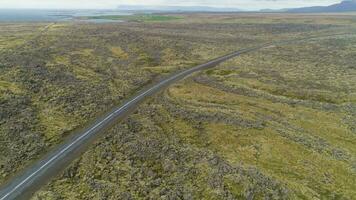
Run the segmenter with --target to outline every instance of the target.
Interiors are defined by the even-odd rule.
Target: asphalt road
[[[24,170],[22,174],[14,178],[0,190],[0,200],[15,199],[29,199],[33,194],[37,190],[65,168],[68,164],[80,155],[91,142],[107,128],[112,124],[123,118],[133,110],[142,101],[147,97],[154,94],[178,80],[182,79],[187,76],[195,72],[213,67],[227,60],[245,53],[254,51],[277,44],[287,43],[295,41],[302,41],[309,38],[305,38],[304,39],[285,41],[274,43],[265,44],[256,47],[244,49],[227,55],[213,60],[209,62],[180,72],[175,74],[140,92],[134,97],[129,100],[125,103],[103,117],[99,119],[85,130],[81,131],[74,137],[59,146],[32,166]],[[317,37],[310,38],[308,39],[312,39]]]

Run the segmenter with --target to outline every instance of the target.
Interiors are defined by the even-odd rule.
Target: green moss
[[[315,40],[302,43],[274,46],[240,56],[204,73],[198,73],[151,99],[125,121],[116,125],[83,155],[34,197],[40,199],[106,199],[144,198],[209,199],[249,198],[260,199],[351,199],[355,194],[355,109],[354,37],[343,37]],[[158,24],[152,23],[84,24],[59,23],[49,26],[45,24],[0,24],[1,117],[0,130],[2,146],[0,175],[5,178],[14,174],[23,166],[30,163],[56,144],[77,127],[81,127],[130,96],[149,82],[159,80],[168,73],[193,66],[239,49],[271,41],[349,31],[353,26],[347,16],[336,17],[288,15],[282,18],[278,15],[263,15],[203,14],[108,16],[103,18],[108,19],[147,22],[170,22]]]
[[[137,14],[138,15],[114,15],[96,16],[87,17],[90,19],[99,19],[118,20],[139,21],[146,22],[159,22],[170,21],[175,20],[182,19],[182,17],[173,16],[165,15],[153,15],[149,14],[145,15],[141,15]]]
[[[0,79],[0,91],[4,92],[6,91],[10,91],[14,93],[21,93],[22,91],[20,87],[16,84],[8,81],[1,81]]]

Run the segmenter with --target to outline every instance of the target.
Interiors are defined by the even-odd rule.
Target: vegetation
[[[4,41],[0,55],[0,81],[1,121],[0,125],[1,143],[0,165],[1,183],[17,171],[46,152],[55,144],[59,143],[74,130],[83,126],[122,101],[139,89],[160,76],[160,69],[164,68],[166,73],[190,66],[204,59],[192,52],[195,48],[201,48],[197,43],[189,47],[190,40],[173,41],[171,36],[163,38],[144,32],[147,30],[131,30],[130,25],[124,24],[120,26],[89,24],[27,24],[23,26],[3,24],[1,30],[1,37]]]
[[[356,85],[353,59],[345,59],[343,65],[338,64],[338,57],[351,58],[355,53],[349,49],[356,43],[356,37],[317,40],[272,48],[241,56],[218,67],[196,75],[172,87],[143,105],[123,124],[117,125],[99,142],[66,170],[64,174],[37,195],[34,199],[43,197],[87,199],[100,198],[137,199],[145,198],[158,199],[263,199],[353,199],[356,190],[355,157],[355,92]],[[332,41],[335,53],[328,54],[331,58],[321,61],[317,53],[324,56],[330,45]],[[296,60],[290,62],[292,54]]]
[[[246,55],[228,62],[216,69],[210,70],[195,77],[184,84],[180,84],[168,90],[167,97],[172,104],[170,112],[176,113],[187,122],[195,122],[200,131],[199,137],[193,132],[182,136],[195,144],[206,146],[216,152],[231,164],[238,164],[243,162],[245,166],[254,167],[264,174],[283,184],[287,188],[289,199],[354,199],[356,190],[355,157],[355,104],[356,84],[354,62],[351,58],[354,54],[350,47],[356,43],[356,37],[350,38],[334,38],[272,48]],[[332,45],[333,52],[327,53]],[[345,58],[342,60],[336,59],[341,57]]]
[[[143,22],[161,22],[175,20],[182,19],[182,17],[173,16],[169,15],[163,15],[145,14],[136,14],[134,15],[109,15],[95,16],[85,17],[85,19],[97,19],[116,20],[134,21]]]
[[[200,72],[178,83],[150,99],[125,121],[117,124],[59,176],[35,195],[32,199],[354,199],[356,188],[356,120],[356,87],[355,50],[356,38],[353,34],[311,39],[301,42],[276,45],[233,59],[215,68]],[[185,20],[173,20],[168,23],[127,22],[115,24],[62,23],[58,24],[1,24],[0,41],[0,144],[0,173],[2,182],[60,142],[74,130],[85,125],[147,84],[175,71],[198,64],[235,50],[268,42],[349,32],[355,30],[349,15],[335,17],[294,15],[285,17],[275,16],[219,14],[180,14]]]

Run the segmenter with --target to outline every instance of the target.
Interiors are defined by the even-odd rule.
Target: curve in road
[[[79,133],[73,138],[63,144],[58,146],[54,151],[49,154],[32,166],[24,170],[22,174],[12,180],[0,190],[0,200],[15,199],[27,199],[39,188],[57,174],[83,151],[83,147],[87,146],[96,136],[115,122],[129,113],[129,111],[136,107],[139,102],[152,95],[176,81],[181,79],[195,72],[213,67],[227,60],[240,55],[274,45],[283,44],[298,41],[302,41],[310,39],[340,35],[344,35],[346,33],[325,36],[304,38],[278,42],[274,43],[268,43],[255,47],[244,49],[213,60],[209,62],[183,71],[175,74],[165,79],[151,87],[137,94],[137,95],[102,118],[98,120],[91,126]]]

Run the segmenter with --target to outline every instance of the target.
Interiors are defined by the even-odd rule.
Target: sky
[[[84,9],[114,9],[121,5],[138,5],[161,6],[201,6],[222,7],[237,8],[245,10],[256,10],[269,8],[271,9],[290,8],[311,6],[328,5],[340,2],[342,0],[0,0],[0,8],[30,8],[47,9],[45,8],[54,9],[78,9],[76,8]]]

